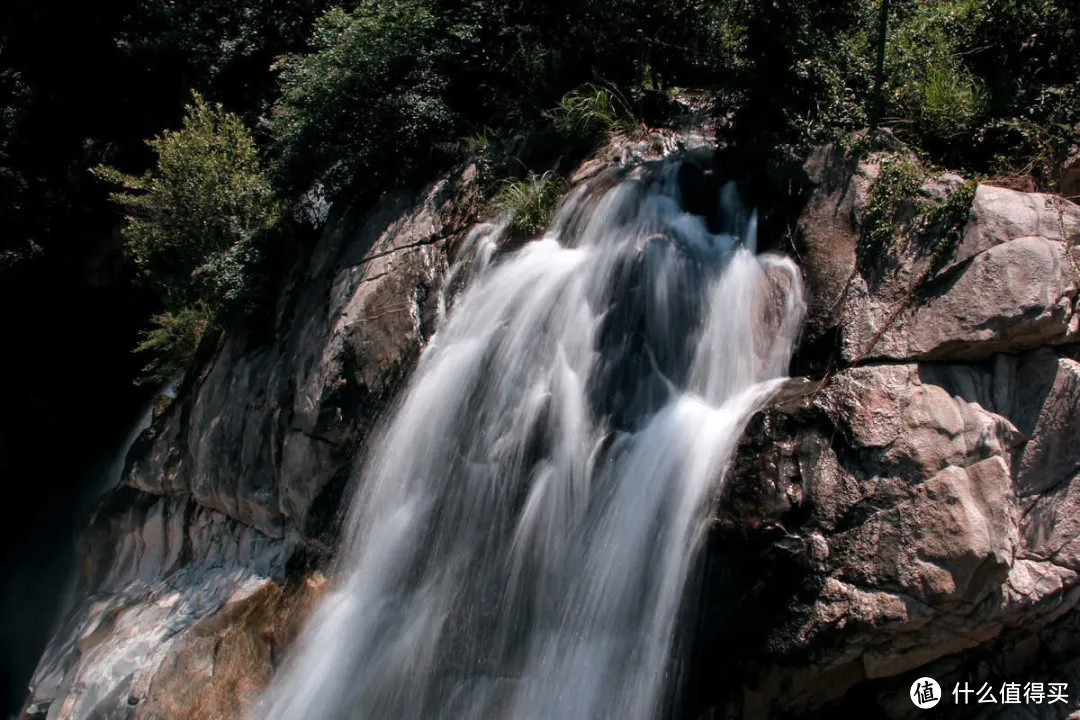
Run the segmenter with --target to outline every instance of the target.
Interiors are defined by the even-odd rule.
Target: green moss
[[[861,235],[857,250],[857,260],[860,269],[864,271],[878,267],[898,248],[902,230],[897,221],[901,208],[914,201],[922,180],[922,171],[916,163],[903,156],[886,156],[881,162],[879,174],[869,188]]]

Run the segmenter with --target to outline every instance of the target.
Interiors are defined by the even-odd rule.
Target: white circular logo
[[[939,683],[931,677],[923,677],[918,679],[912,684],[909,695],[914,705],[921,709],[929,709],[935,707],[940,701],[942,697],[941,689]]]

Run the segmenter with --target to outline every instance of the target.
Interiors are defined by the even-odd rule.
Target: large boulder
[[[889,267],[871,270],[858,265],[857,258],[868,194],[880,170],[880,158],[850,156],[830,145],[815,152],[806,165],[806,174],[813,189],[799,223],[798,255],[806,275],[809,297],[808,344],[824,339],[830,346],[834,340],[845,363],[873,360],[972,360],[1080,339],[1080,313],[1076,310],[1080,283],[1080,250],[1075,248],[1075,236],[1080,230],[1080,207],[1060,197],[980,185],[975,192],[968,221],[960,239],[935,272],[929,274],[930,259],[910,218],[897,218],[907,235]],[[927,179],[920,190],[920,201],[930,205],[945,201],[960,187],[960,178],[947,174]]]
[[[1059,622],[1080,601],[1080,506],[1080,468],[1073,441],[1080,397],[1075,359],[1041,348],[1018,357],[1003,355],[990,365],[918,363],[872,365],[841,370],[822,385],[810,384],[802,407],[773,408],[753,420],[726,485],[717,532],[722,541],[738,541],[747,534],[775,534],[773,542],[799,558],[785,570],[800,575],[801,591],[782,604],[770,600],[768,584],[749,590],[761,596],[750,603],[782,607],[764,624],[757,648],[747,647],[736,670],[717,660],[716,673],[732,673],[738,680],[718,706],[729,717],[769,717],[781,712],[803,713],[844,701],[863,707],[872,704],[899,718],[915,706],[886,700],[920,674],[948,674],[947,662],[972,650],[1029,637],[1023,652],[1038,656],[1039,630]],[[857,685],[870,683],[880,696],[849,695]],[[1013,653],[1000,658],[1022,668],[1023,658]],[[769,578],[768,563],[758,569]]]

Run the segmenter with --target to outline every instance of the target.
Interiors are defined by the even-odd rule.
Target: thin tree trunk
[[[889,0],[882,0],[879,20],[877,54],[870,122],[871,135],[877,130],[883,113],[883,97],[884,69],[888,22],[889,6]]]

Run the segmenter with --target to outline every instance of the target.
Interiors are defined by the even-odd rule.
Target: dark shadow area
[[[696,720],[712,708],[735,707],[741,705],[743,692],[753,682],[755,669],[760,669],[785,645],[784,636],[796,627],[800,613],[809,608],[820,592],[802,547],[789,542],[783,529],[776,525],[755,527],[721,526],[710,532],[703,554],[702,580],[688,646],[688,665],[684,685],[673,718]],[[785,654],[785,661],[791,662],[793,658]]]

